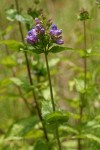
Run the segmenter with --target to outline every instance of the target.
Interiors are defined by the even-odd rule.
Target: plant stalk
[[[87,48],[86,35],[86,22],[84,19],[83,23],[83,27],[84,31],[83,30],[84,38],[84,52],[85,54],[83,59],[84,67],[84,88],[85,94],[84,92],[83,97],[82,99],[81,97],[82,101],[80,105],[80,115],[79,124],[83,123],[82,122],[83,110],[83,100],[87,99],[86,98],[86,93],[87,79],[87,58],[86,54],[87,52]],[[82,139],[78,139],[78,150],[82,150],[83,149],[82,146]]]
[[[50,90],[51,100],[53,111],[54,113],[56,111],[55,106],[54,100],[52,87],[51,78],[50,71],[49,67],[47,54],[46,49],[46,47],[44,51],[46,64],[47,69],[48,77]],[[56,125],[55,129],[56,127],[55,131],[57,142],[59,150],[62,150],[60,139],[59,136],[58,127],[57,125]]]
[[[84,49],[85,53],[84,62],[84,90],[86,91],[87,77],[87,56],[86,58],[87,49],[85,48],[87,48],[86,35],[86,21],[84,19],[83,23],[84,29]]]
[[[37,111],[38,115],[43,127],[43,130],[46,141],[49,142],[48,136],[47,133],[45,126],[43,122],[43,120],[40,108],[39,109],[39,104],[38,104],[36,95],[34,89],[32,91],[34,101],[35,101]],[[26,65],[28,74],[29,82],[30,80],[30,85],[34,85],[33,84],[31,73],[29,62],[27,52],[24,52],[25,57],[26,61]],[[18,22],[19,26],[19,30],[21,35],[22,42],[24,43],[24,38],[21,24],[22,23]],[[16,6],[16,8],[19,14],[19,9],[18,0],[15,0]]]
[[[47,70],[49,83],[50,91],[51,99],[53,111],[55,111],[55,105],[53,96],[53,92],[52,87],[51,78],[49,66],[48,62],[47,53],[45,51],[45,57]]]

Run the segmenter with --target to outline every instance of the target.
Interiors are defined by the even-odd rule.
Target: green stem
[[[48,61],[48,56],[47,58],[48,52],[47,54],[46,47],[44,51],[46,64],[47,69],[48,77],[50,90],[51,100],[53,111],[54,113],[56,111],[55,106],[53,95],[52,85],[51,81],[51,77],[50,72]],[[55,131],[57,142],[59,150],[62,150],[61,143],[59,137],[58,126],[54,127],[56,128]]]
[[[49,142],[48,136],[47,133],[45,126],[43,122],[43,120],[40,108],[39,107],[39,106],[36,95],[34,89],[32,91],[34,101],[35,101],[37,111],[38,115],[43,127],[43,130],[46,141]],[[34,85],[33,84],[31,73],[29,62],[27,52],[25,52],[24,55],[25,55],[26,63],[27,70],[30,83],[30,85]],[[21,35],[22,41],[24,44],[24,38],[21,24],[22,23],[18,22],[19,26],[19,30]],[[18,0],[15,0],[16,6],[16,8],[19,14],[19,9]]]
[[[55,105],[54,101],[53,94],[52,86],[50,73],[48,61],[47,54],[45,51],[45,57],[47,70],[49,83],[50,88],[50,92],[52,105],[53,111],[55,111]]]
[[[86,54],[87,52],[86,47],[87,49],[86,36],[86,23],[84,19],[83,23],[84,27],[84,49],[85,53],[84,62],[84,88],[86,92],[87,77],[87,59]]]
[[[79,109],[80,113],[80,117],[79,122],[80,126],[82,122],[83,110],[83,101],[87,100],[86,99],[86,93],[87,79],[87,56],[86,58],[87,48],[86,35],[86,22],[84,19],[83,23],[84,35],[84,49],[85,55],[83,60],[84,64],[84,89],[85,93],[81,95],[83,96],[81,97],[82,101],[80,105],[80,109],[79,107],[80,111]],[[78,139],[78,150],[82,150],[83,149],[82,146],[82,139]],[[82,97],[83,97],[83,98],[82,99]]]

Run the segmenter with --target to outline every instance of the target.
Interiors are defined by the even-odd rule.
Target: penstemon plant
[[[35,18],[35,27],[34,27],[29,31],[27,37],[26,35],[26,39],[27,43],[28,43],[33,46],[33,52],[35,51],[37,53],[44,53],[45,57],[46,64],[48,76],[49,85],[50,89],[51,101],[53,113],[54,112],[56,111],[56,107],[55,105],[53,93],[52,86],[50,71],[48,61],[48,56],[49,52],[53,50],[54,49],[53,45],[56,44],[61,45],[65,42],[62,39],[61,33],[62,35],[62,30],[57,28],[58,27],[54,24],[52,24],[52,20],[50,19],[47,20],[45,16],[42,14],[40,18]],[[63,149],[61,147],[60,139],[59,138],[58,127],[56,124],[55,129],[55,131],[58,147],[59,150]]]

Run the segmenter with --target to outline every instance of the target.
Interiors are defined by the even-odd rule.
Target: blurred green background
[[[65,46],[70,47],[77,49],[84,49],[83,38],[84,40],[83,33],[83,23],[77,19],[81,8],[85,8],[89,12],[91,19],[87,21],[86,25],[87,27],[87,48],[99,51],[100,49],[100,30],[99,26],[100,20],[100,10],[94,0],[63,0],[40,0],[39,4],[35,4],[35,0],[18,0],[20,8],[23,13],[27,13],[29,8],[34,9],[34,8],[38,9],[42,9],[49,18],[52,18],[53,22],[60,28],[63,30],[63,37],[65,42]],[[29,116],[29,112],[21,98],[19,97],[17,89],[8,82],[10,82],[8,79],[13,76],[12,73],[11,66],[6,64],[7,59],[5,59],[5,55],[6,47],[1,45],[0,50],[0,132],[1,138],[0,142],[2,143],[2,135],[6,133],[11,125],[16,121],[22,118]],[[72,112],[78,112],[77,106],[73,104],[78,102],[74,98],[78,96],[75,90],[71,91],[70,89],[74,86],[72,81],[74,77],[79,76],[81,68],[83,67],[83,63],[81,57],[80,59],[80,54],[74,51],[75,52],[65,52],[55,55],[56,58],[60,58],[61,61],[55,66],[58,70],[54,79],[56,84],[56,92],[59,93],[59,101],[58,103],[61,109],[66,109]],[[13,39],[19,41],[21,41],[20,33],[17,21],[11,22],[6,19],[6,15],[5,11],[10,8],[16,8],[14,0],[0,0],[0,35],[2,35],[2,31],[7,32],[4,36],[0,36],[0,40],[5,39]],[[91,94],[91,101],[89,101],[87,108],[87,112],[88,116],[83,119],[89,118],[90,120],[97,115],[100,115],[100,93],[96,90],[94,95]],[[17,63],[13,69],[17,76],[22,79],[28,77],[26,76],[27,72],[25,66],[25,60],[22,58],[23,54],[15,52],[11,59],[13,60],[17,58]],[[97,67],[100,62],[99,54],[95,56],[91,56],[91,59],[88,59],[88,69],[92,75],[93,70],[94,72],[94,77],[98,84],[100,82],[100,72],[99,74],[100,67]],[[68,141],[68,146],[76,147],[76,142]],[[27,31],[24,24],[22,22],[23,32],[25,38]],[[99,150],[97,144],[97,147],[84,149],[85,150]],[[29,149],[26,143],[23,142],[26,146],[20,150],[25,150]],[[71,120],[73,126],[77,122]],[[100,137],[100,129],[98,129],[97,133]],[[70,99],[74,99],[74,103],[70,102]],[[95,99],[96,93],[99,97]],[[31,98],[28,100],[31,105]],[[50,58],[55,57],[51,54]],[[11,50],[10,54],[14,53]],[[14,63],[13,61],[10,63]],[[91,80],[93,79],[91,76]],[[100,86],[98,89],[100,90]],[[11,149],[6,149],[9,150]]]

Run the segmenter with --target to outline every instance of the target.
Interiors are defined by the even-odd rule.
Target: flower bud
[[[82,8],[78,17],[78,19],[82,21],[90,18],[89,15],[88,11],[87,11],[83,9]]]
[[[64,44],[64,40],[60,39],[58,39],[54,42],[59,45],[60,45]]]

